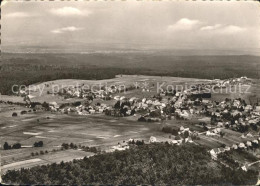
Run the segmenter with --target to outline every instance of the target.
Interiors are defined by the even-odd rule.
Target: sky
[[[2,5],[2,29],[1,27],[2,51],[13,49],[25,50],[27,46],[39,48],[54,47],[58,49],[70,49],[77,50],[95,48],[95,49],[122,48],[142,49],[146,48],[161,49],[189,49],[214,50],[237,49],[247,51],[252,50],[252,51],[260,49],[260,18],[259,3],[250,1],[241,2],[233,1],[186,1],[182,2],[174,1],[127,1],[51,1],[5,2]]]

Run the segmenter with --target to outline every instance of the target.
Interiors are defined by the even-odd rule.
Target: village
[[[84,85],[72,87],[65,87],[54,95],[70,101],[59,103],[55,101],[45,102],[37,102],[26,90],[20,91],[19,96],[23,98],[24,102],[22,103],[6,101],[0,101],[4,104],[13,105],[17,104],[26,108],[20,111],[14,110],[11,115],[14,118],[33,113],[49,113],[60,116],[65,115],[76,117],[105,117],[134,122],[138,125],[148,126],[152,124],[164,126],[159,129],[160,134],[154,133],[147,133],[148,137],[137,136],[121,137],[117,144],[112,142],[105,148],[104,152],[112,152],[116,150],[124,150],[129,148],[134,145],[140,145],[150,143],[167,143],[177,145],[181,145],[187,143],[193,143],[199,145],[206,145],[213,159],[217,159],[218,155],[233,150],[248,150],[257,149],[260,142],[259,134],[260,116],[260,106],[256,103],[251,105],[241,98],[226,98],[221,101],[217,101],[212,98],[214,91],[242,85],[251,85],[251,80],[245,77],[222,80],[218,79],[200,82],[194,82],[187,88],[180,90],[169,88],[168,83],[156,90],[155,83],[151,81],[144,86],[140,83],[135,86],[131,84],[123,88],[120,84],[107,87],[103,87],[99,90],[83,89]],[[48,90],[45,96],[53,97],[53,93]],[[44,86],[50,86],[46,82]],[[36,122],[41,123],[40,118]],[[176,122],[181,123],[176,126]],[[113,135],[116,137],[121,135]],[[73,143],[78,144],[74,140]],[[141,94],[136,93],[141,91]]]

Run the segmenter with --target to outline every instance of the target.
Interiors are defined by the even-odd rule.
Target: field
[[[232,91],[228,91],[224,88],[223,90],[212,94],[212,100],[221,101],[222,101],[226,98],[232,99],[239,98],[244,99],[247,103],[252,105],[258,101],[260,100],[260,80],[258,79],[252,79],[252,85],[243,85],[239,87],[235,87],[230,90]]]
[[[62,143],[73,143],[78,145],[91,146],[95,146],[103,150],[107,150],[108,148],[131,138],[138,139],[144,139],[147,143],[151,135],[165,135],[160,131],[160,127],[159,123],[152,123],[148,125],[145,123],[137,123],[130,118],[126,120],[100,115],[87,116],[69,115],[64,115],[53,113],[38,112],[24,115],[20,115],[17,117],[11,117],[12,111],[9,111],[10,108],[5,105],[1,105],[2,110],[6,110],[6,112],[1,112],[1,129],[0,133],[2,145],[6,140],[9,144],[13,144],[17,142],[21,143],[25,148],[14,150],[0,150],[1,156],[1,163],[3,170],[12,169],[16,169],[25,165],[29,167],[42,164],[53,162],[67,161],[83,157],[90,154],[87,152],[75,150],[58,151],[59,150]],[[31,157],[32,152],[34,153],[47,150],[50,154]],[[36,148],[30,146],[39,141],[43,141],[44,146]],[[23,162],[35,158],[41,159],[37,161],[31,163]],[[46,160],[47,156],[51,161]],[[52,152],[55,148],[57,152]],[[21,162],[16,165],[15,162]],[[36,122],[38,118],[40,122]],[[15,108],[17,110],[22,108]],[[48,116],[51,119],[47,119]]]
[[[88,157],[93,155],[93,153],[89,152],[82,151],[78,150],[73,150],[69,149],[71,150],[67,150],[56,152],[51,152],[46,155],[41,155],[36,158],[16,161],[12,163],[10,163],[1,167],[1,172],[4,173],[8,170],[13,169],[11,170],[16,169],[16,170],[22,168],[30,168],[39,165],[45,165],[53,163],[59,163],[62,161],[64,162],[71,161],[74,159],[83,159],[84,157]],[[25,153],[21,152],[19,152],[19,153],[12,150],[11,149],[11,154],[6,155],[8,154],[3,153],[2,157],[3,161],[11,157],[17,157],[17,155],[22,157]]]
[[[125,87],[133,86],[134,88],[137,84],[141,89],[136,89],[129,91],[123,91],[122,93],[118,93],[115,95],[125,96],[129,98],[134,97],[141,98],[156,95],[160,87],[165,88],[171,89],[172,86],[174,90],[175,89],[182,90],[196,84],[205,84],[211,81],[207,79],[187,78],[176,77],[158,76],[132,75],[119,75],[114,78],[110,79],[98,80],[84,80],[66,79],[50,81],[42,83],[32,84],[32,86],[29,90],[32,97],[31,101],[35,102],[39,102],[43,103],[44,101],[48,102],[67,103],[78,101],[82,101],[82,99],[75,98],[69,99],[65,99],[62,97],[55,94],[52,94],[65,87],[71,87],[83,85],[85,87],[96,89],[101,86],[110,87],[115,85],[119,85],[124,88]],[[228,89],[216,90],[216,92],[212,94],[212,100],[218,101],[222,101],[226,98],[233,99],[237,98],[241,98],[245,100],[249,104],[253,104],[260,100],[260,79],[252,79],[252,85],[243,85],[240,87],[238,86],[230,90]],[[143,92],[141,88],[145,86],[149,88],[149,92]],[[106,101],[100,100],[98,102],[111,103],[111,101]],[[5,96],[4,99],[10,98],[10,96]],[[17,100],[19,98],[13,97]],[[52,95],[47,94],[48,92]]]
[[[157,88],[159,89],[162,84],[164,89],[167,85],[171,85],[174,87],[179,86],[185,88],[185,86],[189,86],[198,83],[204,83],[210,81],[205,79],[187,78],[170,77],[160,76],[129,75],[120,75],[115,78],[102,80],[83,80],[67,79],[57,80],[34,84],[29,89],[31,97],[32,95],[31,101],[36,102],[45,102],[43,101],[49,102],[54,101],[58,103],[81,101],[80,99],[74,98],[65,100],[64,98],[58,95],[52,94],[56,92],[62,88],[68,87],[72,87],[80,85],[84,85],[84,87],[89,87],[94,89],[99,89],[100,85],[101,86],[109,87],[117,85],[123,87],[121,88],[126,88],[131,86],[135,87],[137,84],[141,89],[136,89],[129,91],[125,91],[115,94],[121,96],[142,98],[144,97],[156,95],[158,93]],[[146,86],[149,87],[150,92],[142,92],[142,87]],[[51,95],[48,95],[47,92],[51,92]]]

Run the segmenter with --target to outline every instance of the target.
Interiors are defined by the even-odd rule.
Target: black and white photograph
[[[260,5],[258,0],[186,0],[32,0],[1,0],[1,19],[0,102],[0,182],[5,185],[256,185],[260,184]]]

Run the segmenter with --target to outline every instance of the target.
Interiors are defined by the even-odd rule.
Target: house
[[[248,137],[253,137],[253,136],[250,132],[245,136]]]
[[[143,103],[142,102],[141,107],[145,109],[148,108],[148,104]]]
[[[181,139],[176,141],[178,142],[178,145],[182,144],[183,140]]]
[[[129,100],[129,102],[133,102],[137,100],[137,98],[135,97],[131,97]]]
[[[178,141],[176,140],[172,140],[171,143],[174,144],[178,144]]]
[[[187,110],[183,110],[180,114],[179,112],[180,117],[181,117],[185,119],[189,118],[190,116]]]
[[[242,115],[241,112],[240,112],[236,110],[230,114],[233,116],[233,117],[237,115]]]
[[[260,112],[260,106],[256,106],[255,110],[256,112]]]
[[[149,143],[153,143],[157,141],[156,137],[152,136],[151,136],[149,140]]]
[[[244,109],[246,110],[244,111],[249,111],[253,109],[251,105],[247,105]]]
[[[35,97],[36,96],[30,95],[28,95],[28,98],[31,99]]]
[[[126,115],[129,115],[127,116],[131,115],[132,111],[130,109],[126,111]]]
[[[243,138],[246,138],[244,134],[243,135],[242,133],[241,138],[245,139]]]
[[[190,142],[188,143],[193,143],[192,139],[189,137],[187,139],[186,137],[184,141],[186,142],[184,143]]]
[[[93,113],[94,115],[95,111],[94,109],[90,109],[89,111],[92,115]]]
[[[220,112],[212,112],[212,115],[214,115],[218,117],[220,117],[220,115],[221,117]]]
[[[58,106],[57,102],[49,102],[49,106],[51,106],[55,108],[59,108],[59,104]]]
[[[248,120],[248,123],[253,125],[257,123],[257,121],[253,119],[249,119],[251,120]]]
[[[232,149],[230,147],[226,146],[224,149],[224,151],[230,151]]]
[[[124,150],[129,149],[129,146],[127,145],[122,145],[120,144],[116,146],[111,147],[115,150],[121,151]]]
[[[225,121],[225,126],[230,126],[231,124],[230,120],[229,122],[228,120],[226,123]]]
[[[120,100],[120,96],[115,96],[114,99],[118,101]]]
[[[156,143],[154,142],[163,143],[168,142],[169,143],[173,143],[171,139],[165,137],[159,136],[156,137],[152,136],[151,136],[149,140],[150,143]],[[179,140],[175,140],[179,142],[177,143],[180,143]]]
[[[208,104],[209,102],[209,100],[203,99],[202,102],[204,104]]]
[[[184,127],[182,126],[178,129],[181,131],[185,130],[184,129]]]
[[[162,107],[166,107],[166,104],[164,103],[161,104]]]
[[[210,152],[212,159],[216,159],[215,160],[217,159],[217,155],[220,153],[218,148],[213,148],[215,149],[210,150]]]
[[[233,105],[234,107],[238,108],[241,104],[242,103],[238,100],[234,100]]]
[[[186,131],[190,132],[189,128],[184,128],[183,132],[184,131],[185,132]]]
[[[120,97],[120,101],[126,100],[126,98],[127,97],[124,96]]]
[[[240,143],[238,146],[239,148],[243,149],[247,148],[246,147],[244,143]]]
[[[206,136],[212,136],[216,135],[216,134],[209,131],[206,131]]]
[[[216,128],[211,131],[214,132],[216,134],[220,133],[221,132],[221,128]]]
[[[238,149],[238,146],[235,144],[233,144],[232,147],[232,149],[236,149],[234,150]]]
[[[217,125],[217,127],[223,127],[224,126],[223,122],[218,122]]]
[[[226,114],[227,113],[228,113],[230,112],[226,109],[222,112]]]
[[[74,92],[73,96],[80,97],[80,92],[78,90]]]
[[[244,171],[247,171],[249,167],[247,164],[243,166],[240,168]]]
[[[246,142],[247,147],[251,147],[252,145],[253,144],[249,141]]]
[[[148,100],[145,102],[149,105],[153,104],[153,101],[152,100]]]

